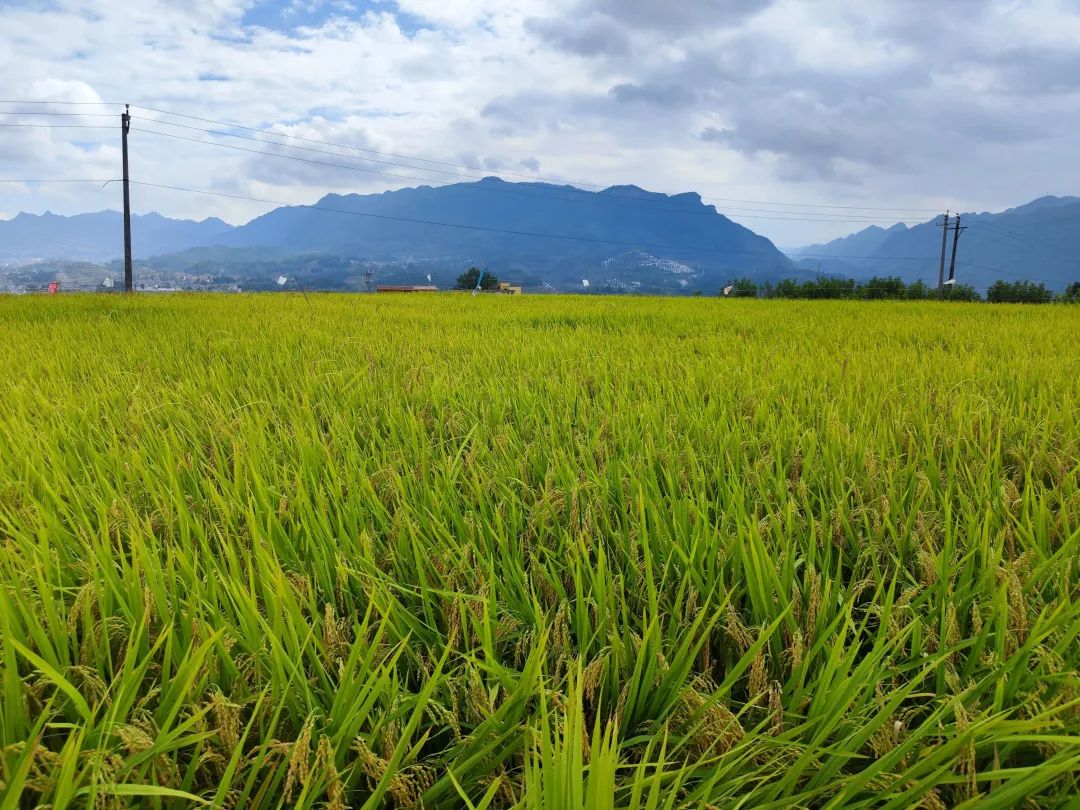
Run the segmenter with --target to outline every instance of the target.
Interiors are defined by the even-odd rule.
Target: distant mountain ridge
[[[169,274],[228,279],[228,283],[258,287],[291,272],[331,289],[353,289],[373,278],[380,283],[423,283],[429,273],[440,286],[449,286],[463,268],[476,263],[536,290],[581,290],[586,279],[593,290],[671,294],[713,293],[743,275],[760,283],[788,277],[807,278],[820,273],[865,279],[878,274],[936,283],[941,243],[940,219],[915,225],[873,226],[839,239],[781,253],[772,242],[724,216],[694,192],[666,196],[628,184],[595,191],[542,183],[510,183],[495,177],[438,187],[423,186],[373,194],[328,194],[313,205],[279,207],[236,228],[218,219],[173,220],[154,213],[133,217],[133,249],[136,260],[163,278]],[[1080,197],[1044,197],[999,213],[963,214],[957,280],[983,289],[996,280],[1031,279],[1059,290],[1080,277]],[[31,264],[45,260],[106,263],[122,257],[122,217],[117,211],[70,216],[21,214],[0,224],[0,265]],[[44,266],[16,274],[28,279],[49,272]]]
[[[723,216],[693,193],[669,196],[630,186],[617,186],[598,192],[540,183],[509,183],[494,177],[475,182],[436,187],[425,186],[367,195],[327,195],[312,207],[278,208],[231,232],[222,243],[232,247],[268,246],[298,252],[320,251],[374,261],[433,261],[463,265],[483,263],[504,274],[524,273],[557,288],[580,287],[582,278],[600,271],[604,262],[634,249],[693,267],[702,286],[712,289],[738,274],[762,278],[790,273],[794,266],[769,240]],[[657,273],[652,280],[666,289],[668,278]]]
[[[40,215],[21,213],[9,220],[0,220],[0,263],[27,262],[42,259],[59,259],[89,261],[106,261],[123,256],[123,221],[121,212],[107,211],[66,216],[46,212]],[[156,213],[132,216],[132,251],[134,256],[141,258],[184,250],[196,246],[216,243],[234,227],[219,219],[209,218],[199,221],[171,219]]]
[[[326,195],[313,205],[280,207],[236,228],[218,220],[174,221],[152,213],[133,222],[135,257],[159,268],[247,280],[273,265],[275,272],[284,270],[291,255],[301,266],[313,266],[311,256],[335,257],[365,264],[382,281],[404,281],[422,270],[447,282],[471,264],[486,265],[502,277],[511,277],[538,289],[583,289],[582,279],[595,278],[599,287],[663,293],[714,292],[740,275],[765,280],[794,274],[795,266],[771,241],[728,219],[693,192],[671,195],[650,192],[633,185],[615,186],[598,192],[542,183],[511,183],[494,177],[439,187],[423,186],[371,194]],[[122,256],[120,215],[113,211],[69,217],[23,215],[0,225],[0,263],[41,258],[108,261]],[[344,267],[335,278],[320,277],[322,283],[335,284],[360,273],[355,266],[319,260],[320,268]]]
[[[857,258],[871,253],[876,250],[893,234],[907,230],[907,226],[903,223],[898,223],[886,229],[874,224],[863,230],[824,244],[817,244],[794,250],[789,253],[793,258],[797,258],[804,254],[821,254],[825,253],[843,258]]]
[[[961,225],[967,228],[960,236],[956,276],[958,281],[984,290],[997,280],[1012,281],[1022,279],[1040,282],[1057,291],[1080,278],[1080,197],[1046,196],[998,213],[961,213]],[[940,216],[931,221],[910,227],[900,223],[887,229],[873,226],[831,242],[788,251],[788,255],[804,270],[864,279],[873,276],[898,276],[908,282],[920,279],[936,286],[940,266],[941,234]],[[946,259],[946,275],[951,260],[952,236],[950,231]]]

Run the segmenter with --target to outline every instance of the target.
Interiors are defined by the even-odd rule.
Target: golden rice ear
[[[284,792],[287,800],[291,799],[293,788],[306,784],[311,768],[311,752],[310,745],[314,722],[314,714],[308,716],[296,740],[291,746],[288,762]]]
[[[783,732],[784,724],[784,714],[781,702],[782,686],[779,681],[772,681],[769,688],[769,710],[771,718],[770,727],[770,733],[774,736],[778,736]]]
[[[758,703],[766,690],[767,670],[766,656],[763,651],[759,651],[753,660],[750,668],[747,687],[748,699],[748,703]]]

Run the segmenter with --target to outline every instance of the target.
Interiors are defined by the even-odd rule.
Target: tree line
[[[821,276],[813,280],[801,281],[785,279],[776,283],[766,282],[760,285],[749,278],[742,278],[732,283],[728,296],[797,299],[906,300],[980,301],[984,299],[973,286],[962,284],[947,285],[940,290],[919,280],[908,284],[896,276],[880,277],[876,276],[863,283],[849,278]],[[987,302],[1047,303],[1080,301],[1080,282],[1071,283],[1062,294],[1056,294],[1044,284],[1027,281],[1006,282],[999,280],[988,288],[985,298]]]

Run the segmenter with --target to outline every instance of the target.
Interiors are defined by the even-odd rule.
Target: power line
[[[178,127],[182,129],[230,138],[238,138],[285,149],[298,149],[350,160],[361,160],[378,164],[448,175],[459,180],[483,180],[491,175],[471,175],[448,171],[441,168],[427,168],[371,158],[358,158],[349,154],[304,146],[295,146],[291,144],[280,144],[274,141],[217,130],[208,130],[201,126],[192,126],[154,119],[143,119],[159,124]],[[642,205],[621,205],[617,207],[630,207],[653,211],[669,211],[681,214],[689,214],[707,216],[716,216],[710,212],[700,211],[690,211],[670,206]],[[508,189],[485,188],[488,190],[503,193],[515,193],[524,197],[555,197],[555,194],[550,194],[516,191]],[[438,183],[428,177],[416,177],[412,175],[390,174],[389,177],[399,177],[424,183]],[[560,199],[571,199],[565,194],[557,194]],[[272,152],[268,152],[270,157],[281,157]]]
[[[973,236],[983,239],[987,239],[993,248],[999,249],[1003,246],[1019,250],[1029,250],[1033,247],[1038,246],[1025,245],[1021,245],[1002,234],[992,231],[986,230],[973,233]],[[974,223],[977,225],[981,223]]]
[[[119,103],[115,102],[89,102],[67,101],[24,100],[0,100],[0,103],[5,104],[34,105],[54,105],[85,106],[123,106]]]
[[[384,171],[353,165],[326,161],[214,142],[141,127],[138,131],[150,134],[193,143],[245,152],[265,157],[284,159],[428,184],[439,185],[439,181],[417,176]],[[490,186],[469,184],[462,187],[486,192],[528,197],[549,197],[573,202],[610,205],[615,207],[662,211],[667,213],[715,217],[724,215],[707,211],[685,210],[673,207],[618,204],[597,196],[577,196],[596,193],[580,191],[573,195],[542,193],[512,189],[495,188]],[[764,213],[737,213],[735,217],[784,221],[828,222],[837,224],[852,223],[872,223],[879,220],[867,218],[829,219],[792,216],[771,216]],[[272,143],[244,136],[234,136],[273,146],[320,152],[347,159],[352,158],[337,153]],[[186,127],[211,134],[228,134],[191,127]],[[782,214],[795,214],[799,212],[775,212]],[[443,181],[442,186],[452,185]],[[168,122],[157,122],[169,126]]]
[[[384,152],[350,144],[343,144],[247,126],[235,123],[181,113],[140,105],[131,105],[136,108],[164,115],[188,119],[270,136],[353,150],[376,155],[486,173],[485,168],[409,155]],[[933,213],[933,209],[901,208],[877,208],[865,206],[856,206],[781,202],[715,197],[701,198],[726,202],[808,208],[822,208],[852,210],[867,210],[897,212]],[[535,175],[501,170],[498,174],[524,178],[534,181],[578,186],[604,190],[609,186],[583,181],[548,179]],[[159,121],[164,124],[174,126],[182,125]],[[617,195],[627,197],[631,195]]]
[[[958,260],[957,264],[992,272],[1024,280],[1039,281],[1049,284],[1056,284],[1061,283],[1060,280],[1054,280],[1027,274],[1019,274],[999,268],[984,265],[966,261]]]
[[[1041,281],[1051,285],[1061,283],[1060,278],[1058,280],[1024,274],[1017,273],[998,268],[959,260],[958,264],[964,265],[1004,275],[1023,280],[1030,280]],[[1076,261],[1079,257],[1071,256],[1067,257]],[[996,235],[992,233],[988,235]]]
[[[715,201],[734,202],[753,204],[819,208],[877,211],[888,212],[906,212],[919,213],[923,215],[935,213],[934,209],[892,208],[864,206],[835,205],[795,203],[772,201],[764,201],[715,197],[710,196],[702,198]],[[896,217],[890,220],[895,221]]]
[[[580,197],[581,191],[575,188],[575,195],[541,193],[488,187],[483,187],[479,190],[522,196],[539,197],[555,197],[581,202],[605,203],[616,207],[663,211],[684,215],[717,216],[714,212],[684,209],[670,206],[612,204],[608,199],[597,197]],[[209,134],[242,139],[288,149],[295,149],[351,159],[353,156],[330,151],[267,141],[258,138],[153,119],[144,119],[160,124]],[[370,162],[404,168],[410,168],[447,174],[458,179],[483,180],[490,176],[463,175],[455,172],[409,166],[405,164],[362,158]],[[891,218],[861,217],[845,219],[814,219],[805,221],[835,222],[839,223],[869,221],[895,221]],[[790,211],[772,211],[753,209],[724,209],[728,211],[744,211],[748,214],[758,214],[777,213],[786,215],[799,213]],[[438,182],[427,178],[391,173],[380,173],[387,176],[427,183]],[[820,213],[820,217],[841,217],[845,215]],[[145,132],[174,137],[168,134],[144,129]],[[258,152],[272,157],[287,157],[279,154]],[[213,142],[193,141],[210,145],[220,145]],[[345,168],[367,171],[359,168],[341,166]]]
[[[704,251],[758,255],[774,255],[766,251],[747,251],[612,240],[467,225],[334,209],[323,206],[305,205],[301,208],[443,227],[460,228],[522,236],[621,245],[633,247],[649,247],[680,250]],[[206,141],[153,130],[142,130],[146,133],[207,145],[247,152],[268,157],[274,157],[409,180],[430,183],[429,179],[386,172],[343,164],[336,164],[289,155],[260,151]],[[289,138],[381,155],[389,154],[350,145],[339,145],[298,136],[280,134],[224,122],[144,107],[153,112],[209,122],[282,138]],[[195,130],[214,135],[242,138],[271,146],[317,152],[349,159],[348,155],[270,141],[163,121],[154,121],[163,125]],[[0,123],[0,127],[60,129],[111,129],[103,125],[20,123]],[[279,201],[147,183],[138,183],[142,185],[278,205],[289,205]],[[1077,258],[1052,246],[989,223],[977,221],[977,225],[1056,252],[1071,259]],[[834,256],[819,254],[804,254],[799,258],[823,258],[901,261],[930,261],[932,257]],[[746,218],[773,219],[788,219],[796,221],[840,222],[849,221],[871,221],[871,217],[863,217],[858,220],[820,219],[785,216],[796,212],[779,211],[786,217],[761,216],[764,212],[751,209],[753,214],[747,213]],[[961,265],[1024,279],[1033,279],[1053,284],[1054,280],[1022,275],[998,268],[960,260]],[[110,180],[71,178],[35,180],[0,179],[4,183],[112,182]],[[0,115],[42,115],[80,117],[105,117],[105,113],[0,112]],[[112,105],[108,102],[50,102],[8,101],[3,103],[30,104],[61,104]],[[414,161],[465,168],[472,168],[461,164],[454,164],[407,156],[395,156]],[[619,207],[650,208],[654,210],[668,210],[680,213],[699,213],[675,209],[636,205]],[[812,204],[786,203],[771,203],[778,205],[812,207]],[[456,173],[418,167],[411,167],[456,176]],[[817,207],[840,208],[855,210],[856,206],[822,206]],[[481,187],[490,191],[518,193],[510,190]],[[409,167],[386,161],[371,161],[387,165]],[[837,217],[842,216],[809,211],[823,217]],[[868,207],[864,210],[923,210],[919,209],[876,209]],[[757,204],[768,204],[763,201],[735,200]],[[577,198],[592,203],[593,198]],[[595,184],[581,183],[588,186],[600,187]],[[522,196],[545,196],[533,194],[526,194]],[[699,212],[711,216],[710,212]],[[610,202],[604,199],[597,202]]]
[[[261,134],[272,137],[307,142],[422,163],[480,172],[487,172],[485,168],[410,155],[385,152],[349,144],[342,144],[259,128],[142,105],[131,105],[137,108],[163,115],[188,119]],[[932,213],[933,209],[894,207],[882,207],[784,202],[720,197],[701,197],[708,200],[756,205],[773,205],[788,208],[813,209],[817,208],[856,211],[904,212],[925,214]],[[610,187],[584,181],[573,181],[562,179],[546,179],[538,175],[507,171],[496,173],[523,178],[536,182],[567,184],[604,190]],[[69,104],[105,106],[118,106],[119,102],[79,102],[12,100],[0,101],[0,103],[21,104]],[[892,222],[903,217],[879,217],[874,220]],[[427,171],[436,171],[417,166],[402,166]],[[157,121],[168,126],[184,126],[164,121]],[[834,216],[821,211],[811,212],[821,216]],[[239,137],[232,133],[213,133],[231,137]],[[633,199],[631,195],[613,195]],[[871,221],[867,218],[849,221]],[[802,213],[796,211],[776,213]],[[831,221],[823,219],[807,221]],[[47,114],[29,112],[26,114]],[[752,210],[747,213],[758,213]]]
[[[266,135],[279,138],[283,138],[353,150],[376,155],[478,172],[487,172],[484,168],[470,165],[430,159],[417,156],[385,152],[349,144],[343,144],[272,131],[198,116],[172,112],[157,108],[135,105],[137,109],[142,109],[160,114],[194,120]],[[569,183],[574,186],[604,189],[603,185],[580,181],[546,179],[537,175],[502,170],[501,174],[529,179],[535,181],[563,184]],[[184,126],[178,124],[172,126]]]
[[[732,254],[776,256],[779,252],[743,250],[605,239],[591,237],[516,230],[371,213],[346,210],[317,205],[299,204],[270,199],[132,180],[132,184],[183,192],[262,203],[284,207],[292,207],[383,220],[528,237],[624,246],[629,247]],[[927,257],[845,257],[850,258],[876,258],[886,260],[911,261],[925,261]],[[817,258],[846,258],[835,256],[821,256]]]
[[[6,179],[0,178],[0,183],[27,184],[66,183],[103,183],[114,182],[114,179],[109,178],[105,179],[81,178],[25,179]]]
[[[1012,237],[1013,238],[1052,251],[1075,261],[1080,261],[1080,256],[1063,251],[1044,241],[1036,239],[1008,230],[997,225],[977,220],[974,224]]]
[[[632,247],[648,247],[683,250],[776,256],[777,253],[766,251],[751,251],[706,247],[694,247],[652,243],[602,239],[593,237],[534,232],[438,221],[346,210],[317,205],[298,204],[269,199],[160,184],[131,180],[132,184],[183,192],[256,202],[284,207],[303,208],[310,210],[357,216],[381,220],[487,232],[518,236],[627,246]]]
[[[51,117],[104,117],[113,118],[113,113],[80,113],[58,112],[46,111],[42,112],[34,111],[0,111],[0,116],[27,116],[42,117],[46,116]]]
[[[52,129],[112,129],[115,127],[104,125],[59,124],[23,123],[0,123],[0,127],[12,127]]]
[[[643,205],[624,205],[599,197],[584,197],[573,195],[504,189],[483,186],[476,189],[488,192],[537,197],[549,196],[581,203],[604,204],[616,207],[669,212],[681,215],[716,216],[714,212],[699,210],[690,210],[669,206]],[[893,218],[875,217],[842,217],[846,215],[820,212],[808,212],[816,214],[816,218],[793,216],[801,212],[791,211],[770,211],[762,209],[729,209],[725,213],[738,212],[737,216],[743,218],[768,219],[783,221],[801,221],[846,223],[879,222],[892,222]],[[258,138],[152,119],[146,119],[166,126],[177,127],[220,136],[238,138],[281,148],[302,150],[349,159],[353,157],[330,151],[267,141]],[[385,176],[428,184],[436,182],[429,178],[384,172],[337,164],[324,164],[340,168],[379,174]],[[371,162],[406,168],[419,168],[423,171],[431,171],[466,179],[481,180],[485,177],[462,175],[449,171],[408,166],[404,164],[364,158]],[[179,138],[178,136],[144,128],[147,133]],[[226,146],[212,142],[187,139],[193,142],[216,146]],[[280,154],[258,152],[271,157],[288,157]],[[83,115],[79,114],[53,113],[57,115]],[[780,214],[784,216],[766,216],[769,214]],[[87,114],[100,116],[107,114]]]

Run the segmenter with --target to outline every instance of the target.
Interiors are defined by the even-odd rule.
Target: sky
[[[718,210],[785,247],[825,240],[875,224],[930,220],[932,212],[1001,210],[1046,194],[1080,194],[1080,0],[954,0],[950,3],[918,0],[498,0],[0,0],[0,123],[78,124],[81,128],[0,127],[0,180],[100,179],[95,183],[0,183],[0,217],[47,210],[66,214],[121,207],[120,177],[119,103],[132,103],[131,168],[133,180],[216,192],[229,198],[134,185],[133,210],[196,219],[214,215],[238,224],[280,203],[311,203],[327,193],[368,193],[424,183],[433,185],[491,175],[596,186],[631,184],[666,193],[697,192]],[[286,141],[145,108],[228,122],[307,139],[301,152],[209,133],[205,129]],[[166,137],[160,133],[239,147],[230,149]],[[294,154],[315,163],[281,159],[264,152]],[[43,116],[48,111],[100,116]]]

